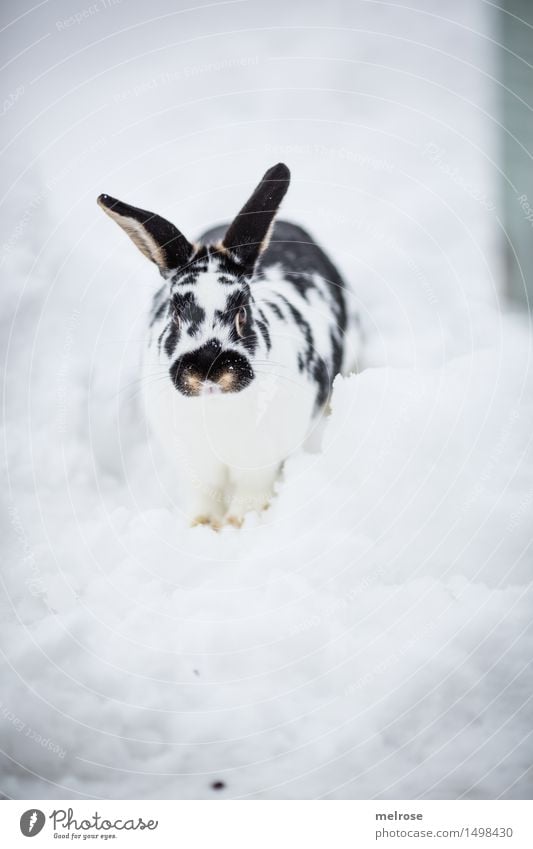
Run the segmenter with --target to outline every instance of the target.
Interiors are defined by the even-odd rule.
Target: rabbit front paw
[[[218,492],[212,491],[210,494],[206,493],[197,493],[189,498],[189,505],[188,514],[190,527],[203,526],[209,526],[215,530],[219,530],[223,524],[223,519],[225,510],[225,506],[221,496]]]
[[[205,514],[201,514],[192,518],[190,522],[190,527],[204,526],[208,526],[217,531],[222,527],[222,521],[212,516]]]
[[[250,472],[230,473],[230,479],[233,486],[233,494],[225,518],[225,523],[240,528],[248,512],[260,513],[269,507],[273,491],[274,482],[276,478],[278,469],[268,469]]]

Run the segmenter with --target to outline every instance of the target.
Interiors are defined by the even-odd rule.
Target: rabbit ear
[[[102,209],[124,230],[134,243],[145,256],[157,265],[162,272],[180,267],[187,264],[193,252],[193,247],[175,226],[165,219],[151,212],[134,207],[103,194],[98,197],[97,202]]]
[[[255,190],[228,229],[222,241],[222,246],[232,253],[238,262],[251,269],[259,256],[267,247],[270,235],[271,226],[279,206],[285,195],[290,183],[290,172],[285,164],[279,163],[268,170]]]

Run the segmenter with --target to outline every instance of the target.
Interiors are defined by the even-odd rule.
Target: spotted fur
[[[165,219],[102,195],[99,203],[158,267],[165,281],[155,294],[151,310],[144,370],[146,410],[154,431],[186,479],[189,461],[189,478],[199,480],[199,493],[190,488],[191,516],[239,524],[248,508],[260,509],[268,502],[280,464],[305,438],[328,403],[335,375],[354,367],[359,338],[356,319],[347,308],[345,285],[337,269],[308,233],[298,226],[273,219],[289,184],[289,170],[281,164],[269,170],[233,223],[207,230],[194,245]],[[154,375],[168,374],[167,388],[154,390]]]

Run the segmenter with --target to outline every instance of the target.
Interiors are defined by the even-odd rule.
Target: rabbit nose
[[[222,351],[222,343],[214,338],[207,342],[200,348],[183,358],[183,366],[194,371],[199,379],[203,381],[208,380],[215,380],[216,373],[219,368]]]

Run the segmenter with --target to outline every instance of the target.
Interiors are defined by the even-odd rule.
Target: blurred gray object
[[[533,163],[532,159],[533,139],[533,3],[529,0],[505,0],[500,14],[501,80],[504,87],[502,115],[504,202],[504,224],[506,231],[506,274],[508,294],[513,300],[526,304],[530,309],[533,299]]]

